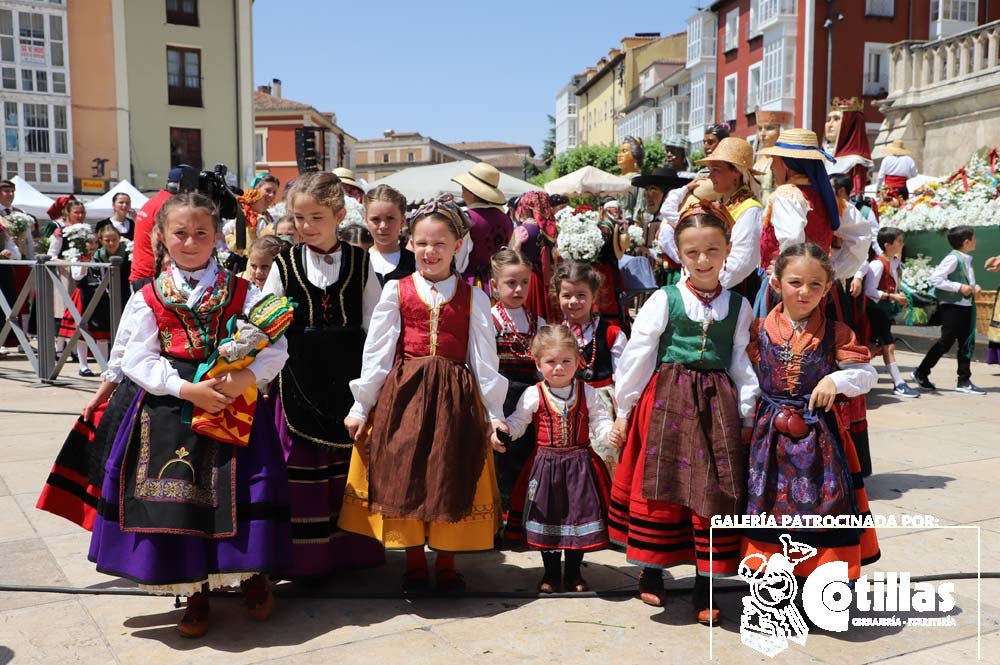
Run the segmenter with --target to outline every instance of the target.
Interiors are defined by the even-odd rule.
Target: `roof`
[[[545,166],[542,160],[515,154],[507,154],[494,157],[489,157],[482,160],[499,169],[504,168],[521,168],[525,160],[538,166]]]
[[[316,110],[313,106],[309,104],[271,95],[257,90],[254,94],[254,111],[285,110]]]
[[[531,148],[531,146],[526,144],[518,144],[494,141],[479,141],[477,142],[469,142],[447,143],[450,147],[468,152],[492,150],[498,150],[510,148]]]
[[[584,83],[577,89],[576,94],[578,96],[582,95],[588,91],[599,80],[625,58],[625,53],[620,51],[611,61],[606,64],[586,82]]]

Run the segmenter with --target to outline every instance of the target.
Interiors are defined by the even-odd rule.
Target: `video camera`
[[[228,169],[225,164],[217,163],[212,171],[206,170],[199,172],[188,164],[182,164],[177,167],[182,171],[179,187],[181,192],[190,191],[195,191],[211,199],[219,210],[219,214],[222,219],[236,219],[236,248],[241,249],[246,249],[246,218],[236,196],[243,194],[242,190],[228,186],[225,179]]]

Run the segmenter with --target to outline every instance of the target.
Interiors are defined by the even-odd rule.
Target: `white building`
[[[690,108],[688,134],[692,149],[698,149],[702,146],[705,129],[716,122],[714,116],[716,88],[716,42],[717,36],[716,13],[704,9],[688,18],[686,68],[690,74]]]
[[[65,0],[0,0],[0,85],[3,115],[3,143],[0,152],[0,174],[5,180],[18,175],[43,192],[64,193],[73,189],[71,118],[68,59],[66,11]]]
[[[578,87],[586,78],[581,75],[574,75],[568,84],[561,89],[556,97],[555,127],[556,131],[556,136],[554,154],[559,155],[573,149],[577,146],[578,129],[577,124],[577,100],[576,91]]]
[[[684,67],[686,63],[678,61],[656,61],[648,66],[640,73],[638,94],[632,102],[623,109],[622,114],[616,121],[616,138],[619,144],[628,136],[640,137],[644,142],[661,141],[663,137],[671,135],[677,130],[678,120],[683,126],[683,132],[687,133],[689,107],[687,98],[689,86],[685,85],[682,93],[680,89],[682,82],[689,81],[689,76]],[[682,105],[683,118],[677,118],[677,105],[681,100],[675,98],[682,94],[685,96]],[[669,132],[664,130],[668,124],[672,127]]]

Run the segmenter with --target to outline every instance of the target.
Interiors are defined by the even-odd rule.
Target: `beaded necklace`
[[[578,336],[569,323],[565,324],[573,331],[582,350],[586,348],[585,333],[588,328],[593,327],[592,346],[590,358],[585,367],[583,373],[583,377],[585,381],[589,381],[593,380],[594,374],[593,368],[596,360],[597,345],[597,339],[596,334],[600,316],[591,318],[585,325],[577,324],[580,329],[580,333]]]
[[[501,327],[500,332],[502,337],[509,332],[509,337],[513,338],[513,342],[509,347],[511,352],[517,357],[521,359],[531,359],[531,354],[527,347],[526,341],[535,335],[537,323],[537,318],[525,311],[525,314],[528,321],[528,333],[520,333],[505,307],[502,303],[497,303],[496,308],[500,318]],[[516,347],[518,346],[522,347],[520,351]]]

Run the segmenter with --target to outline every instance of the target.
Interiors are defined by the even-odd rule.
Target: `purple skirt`
[[[338,570],[376,566],[385,562],[384,548],[378,540],[340,530],[337,525],[345,488],[351,452],[351,448],[336,448],[301,440],[289,431],[279,397],[274,394],[274,423],[288,470],[288,488],[291,510],[292,562],[279,576],[283,578],[298,578],[324,576]]]
[[[528,477],[523,515],[525,539],[530,548],[546,550],[552,549],[591,550],[602,549],[608,545],[606,507],[596,475],[591,448],[564,448],[538,447]]]
[[[139,391],[122,420],[109,455],[88,556],[100,572],[128,579],[143,585],[159,587],[177,587],[223,580],[228,584],[259,572],[270,573],[289,567],[291,559],[291,536],[289,519],[287,477],[269,408],[259,399],[248,446],[237,448],[235,481],[236,535],[223,539],[180,534],[123,532],[119,525],[119,499],[123,473],[135,473],[134,469],[122,469],[126,451],[146,392]],[[157,442],[155,431],[150,434],[151,445],[175,445],[171,441]],[[193,592],[196,587],[187,591],[176,589],[170,590],[178,593]],[[179,419],[182,401],[177,399]]]

